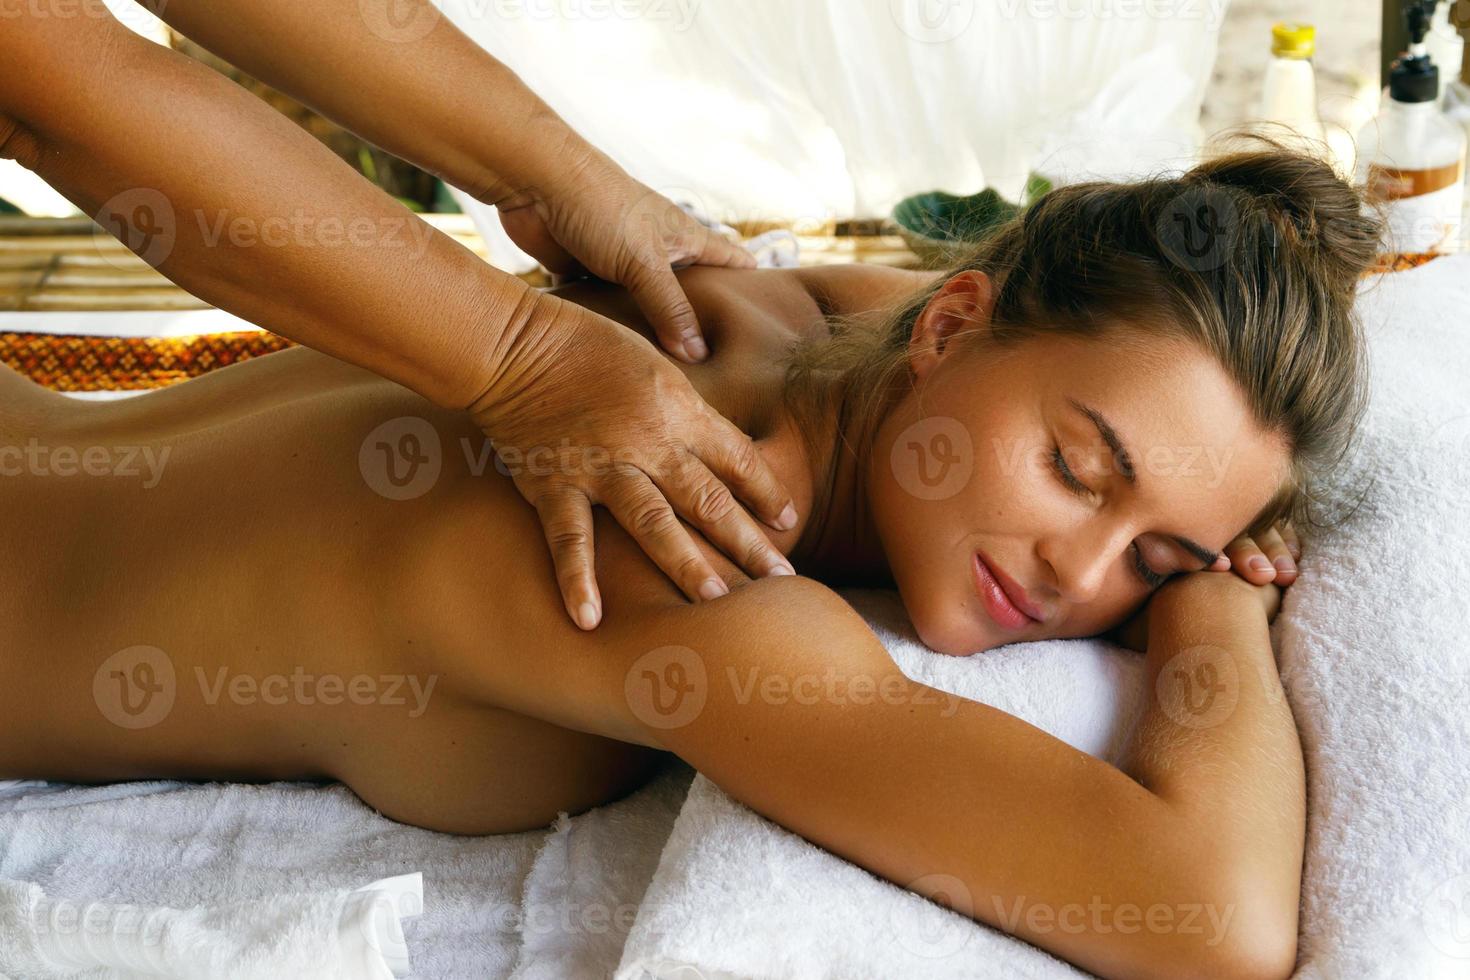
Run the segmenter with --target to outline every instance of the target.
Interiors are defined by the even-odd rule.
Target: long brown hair
[[[870,319],[833,320],[829,337],[806,341],[794,350],[786,371],[786,401],[798,418],[813,422],[835,406],[840,433],[865,463],[878,425],[911,380],[906,351],[916,320],[949,277],[963,270],[982,270],[997,290],[989,342],[1004,346],[1044,330],[1098,337],[1122,323],[1163,338],[1186,339],[1213,356],[1238,386],[1261,429],[1284,437],[1292,459],[1289,478],[1246,531],[1257,534],[1278,520],[1323,526],[1312,514],[1320,478],[1349,451],[1368,398],[1366,351],[1352,307],[1358,282],[1379,251],[1383,219],[1323,162],[1263,138],[1265,149],[1228,152],[1179,175],[1129,183],[1089,182],[1057,188],[986,238],[962,261],[876,324]]]

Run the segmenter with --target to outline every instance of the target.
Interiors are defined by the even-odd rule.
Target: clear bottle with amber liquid
[[[1431,252],[1457,249],[1460,243],[1467,140],[1465,130],[1445,116],[1438,103],[1438,70],[1427,54],[1424,41],[1434,9],[1434,2],[1412,2],[1405,7],[1412,41],[1408,51],[1393,63],[1381,111],[1359,134],[1357,179],[1369,200],[1385,205],[1389,248],[1399,252]]]

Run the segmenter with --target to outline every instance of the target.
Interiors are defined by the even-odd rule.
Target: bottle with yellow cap
[[[1257,117],[1264,125],[1259,129],[1292,147],[1322,158],[1331,156],[1326,141],[1326,132],[1318,112],[1315,76],[1311,60],[1315,50],[1315,30],[1312,24],[1279,22],[1273,25],[1271,33],[1271,60],[1264,74],[1262,94]]]

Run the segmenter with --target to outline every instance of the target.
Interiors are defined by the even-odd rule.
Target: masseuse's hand
[[[795,527],[796,509],[746,435],[708,406],[680,370],[663,357],[644,338],[594,313],[541,293],[504,370],[471,411],[494,445],[502,466],[540,515],[568,612],[582,629],[594,629],[603,614],[594,568],[592,505],[603,504],[689,599],[713,599],[729,591],[675,515],[681,515],[751,575],[792,574],[792,568],[736,500],[736,495],[773,528]]]
[[[602,279],[621,284],[628,290],[667,351],[689,364],[705,360],[708,350],[692,308],[673,273],[673,266],[692,264],[753,268],[756,260],[746,251],[699,223],[672,202],[631,177],[603,154],[578,139],[568,150],[574,158],[563,161],[544,189],[524,192],[499,205],[503,225],[514,242],[556,275],[571,275],[585,270]]]

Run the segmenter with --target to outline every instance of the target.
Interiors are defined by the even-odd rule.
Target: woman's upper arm
[[[1229,879],[1177,812],[1119,770],[994,707],[955,697],[906,678],[859,616],[828,588],[806,578],[756,580],[717,602],[668,609],[633,636],[623,635],[599,662],[606,699],[616,716],[602,734],[669,748],[753,810],[868,870],[1105,975],[1181,975],[1181,964],[1217,976],[1233,975],[1242,938],[1228,928],[1233,908],[1220,884]],[[1155,923],[1168,912],[1173,929],[1144,928],[1141,917],[1152,908]]]

